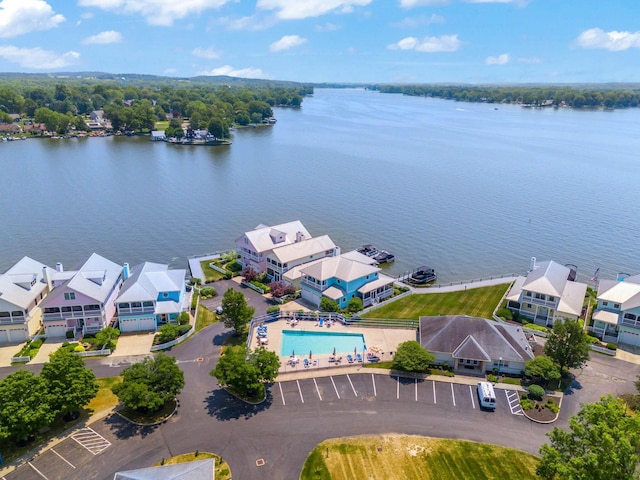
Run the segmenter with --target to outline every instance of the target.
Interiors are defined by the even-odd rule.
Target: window
[[[144,301],[143,303],[143,307],[153,307],[153,302],[151,301]]]
[[[528,303],[526,305],[527,310],[528,309],[532,309],[532,304]]]
[[[131,307],[134,308],[138,308],[142,306],[141,302],[131,302]]]
[[[121,303],[117,306],[120,308],[129,308],[129,304],[127,303]]]
[[[0,317],[5,318],[6,318],[10,317],[10,313],[8,312],[0,312]]]
[[[82,312],[82,306],[72,306],[72,311],[77,312]]]
[[[70,313],[72,311],[70,306],[65,306],[67,307],[62,307],[61,310],[63,313]]]
[[[618,303],[614,304],[614,309],[620,309],[620,305],[621,304]]]
[[[602,306],[608,306],[608,301],[603,301],[602,304]]]
[[[163,292],[163,296],[164,298],[168,298],[169,294],[167,292]]]
[[[95,304],[93,305],[87,305],[84,307],[85,311],[95,311],[100,310],[100,306]]]
[[[24,312],[20,311],[13,311],[12,314],[13,317],[22,317],[24,316]]]
[[[64,299],[68,301],[69,300],[75,300],[75,292],[67,292],[65,293],[64,294]]]
[[[549,295],[548,300],[553,302],[554,300],[555,302],[555,297],[551,296],[550,297]]]

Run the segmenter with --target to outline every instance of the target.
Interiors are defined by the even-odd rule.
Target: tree
[[[358,297],[353,297],[348,303],[347,310],[351,313],[355,313],[361,311],[363,308],[363,304],[362,299]]]
[[[544,348],[544,353],[549,357],[558,365],[561,374],[564,374],[564,368],[581,368],[589,359],[589,355],[590,347],[587,336],[579,322],[575,321],[556,321],[552,330],[547,338]]]
[[[111,327],[106,327],[99,332],[95,335],[97,346],[108,349],[112,349],[115,348],[115,341],[120,335],[119,329]]]
[[[175,397],[184,387],[184,374],[177,364],[176,359],[160,353],[155,358],[147,357],[142,361],[124,369],[122,373],[123,382],[114,386],[112,390],[124,405],[133,409],[143,411],[155,411],[159,409],[167,402]]]
[[[250,398],[254,398],[260,394],[264,387],[264,383],[270,383],[277,377],[280,363],[276,354],[263,348],[259,348],[253,352],[247,353],[243,346],[235,346],[226,349],[224,354],[219,360],[215,369],[211,371],[211,375],[215,377],[221,385],[229,388],[239,395]]]
[[[560,371],[552,359],[546,356],[539,356],[526,362],[525,365],[525,374],[535,378],[541,379],[547,383],[555,380],[559,380],[561,376]]]
[[[178,325],[167,323],[167,324],[160,326],[160,332],[158,336],[160,343],[166,343],[172,341],[178,337],[179,333],[179,329]]]
[[[252,319],[255,309],[247,304],[244,294],[229,287],[223,296],[221,304],[223,311],[222,316],[225,327],[234,329],[236,335],[242,334],[246,327],[246,324]]]
[[[540,450],[542,458],[537,468],[537,474],[545,479],[564,479],[623,480],[636,478],[640,449],[640,417],[626,415],[624,402],[609,395],[601,398],[597,403],[583,405],[581,410],[569,420],[570,432],[555,427],[549,434],[550,444],[545,443]]]
[[[50,397],[51,407],[54,411],[61,413],[67,417],[77,412],[98,394],[98,386],[95,375],[92,370],[88,369],[81,357],[66,349],[60,349],[50,355],[50,360],[44,365],[40,375],[44,382],[47,391]]]
[[[327,312],[336,312],[340,309],[339,304],[335,301],[327,297],[322,297],[319,306],[322,311]]]
[[[429,366],[434,362],[435,356],[422,347],[419,342],[413,340],[401,343],[397,348],[393,361],[393,369],[412,372],[426,372],[429,370]]]
[[[53,421],[56,412],[50,407],[49,397],[43,379],[26,370],[19,370],[7,376],[0,384],[0,438],[6,438],[16,441],[25,439]]]

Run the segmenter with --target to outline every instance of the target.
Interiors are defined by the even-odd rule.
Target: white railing
[[[24,315],[23,317],[18,317],[14,319],[10,318],[7,321],[6,317],[4,317],[0,318],[0,325],[21,324],[25,324],[26,322]]]
[[[216,263],[211,262],[210,264],[209,262],[209,267],[218,272],[224,275],[228,272],[224,269],[214,264]]]
[[[134,307],[124,308],[118,307],[118,314],[123,314],[154,313],[156,309],[152,306],[150,307]]]
[[[31,358],[30,356],[17,356],[10,359],[11,363],[23,363],[28,362],[32,359]]]
[[[177,338],[172,341],[162,344],[153,346],[150,349],[151,352],[162,350],[169,348],[176,345],[184,340],[190,336],[195,332],[195,325],[193,325],[192,328],[183,335]]]
[[[605,347],[603,347],[595,345],[591,345],[591,349],[599,353],[605,354],[606,355],[615,356],[616,354],[616,350],[612,350]]]
[[[370,306],[357,313],[358,316],[362,316],[370,311],[380,307],[381,305],[385,305],[405,297],[411,295],[412,292],[410,290],[393,297],[387,298],[383,301],[375,305]]]
[[[264,294],[265,292],[264,290],[256,286],[251,283],[246,281],[242,281],[241,284],[242,285],[251,289],[261,294]]]
[[[470,284],[505,278],[510,278],[515,279],[520,275],[513,273],[510,274],[493,275],[486,277],[481,277],[476,279],[456,281],[442,284],[440,283],[428,286],[427,289],[433,289],[442,287],[446,287],[458,285]]]
[[[113,352],[109,349],[103,349],[101,350],[89,351],[77,352],[73,352],[77,355],[81,357],[100,356],[107,356],[111,354]]]

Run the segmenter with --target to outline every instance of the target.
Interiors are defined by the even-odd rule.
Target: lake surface
[[[26,255],[53,266],[60,260],[68,268],[77,267],[94,251],[118,263],[152,261],[185,267],[187,256],[233,248],[233,240],[260,223],[275,224],[300,219],[313,236],[328,234],[345,251],[369,242],[396,254],[396,263],[384,268],[394,275],[426,263],[438,270],[440,283],[528,270],[530,256],[578,265],[578,275],[586,280],[600,266],[600,278],[612,277],[618,272],[640,273],[640,159],[640,109],[584,112],[567,109],[527,109],[517,106],[472,104],[355,90],[320,89],[298,109],[275,109],[278,122],[274,127],[236,130],[230,147],[182,147],[148,141],[148,137],[114,137],[59,140],[43,139],[1,143],[2,187],[0,195],[0,272]]]

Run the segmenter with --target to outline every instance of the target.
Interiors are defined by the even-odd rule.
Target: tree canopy
[[[550,443],[542,446],[540,450],[542,458],[537,468],[538,475],[547,480],[557,479],[580,480],[629,480],[637,478],[638,463],[640,450],[640,417],[627,415],[622,401],[609,395],[604,397],[597,403],[583,405],[579,413],[572,417],[569,422],[569,432],[556,427],[549,433]]]
[[[222,316],[225,327],[234,329],[235,333],[239,335],[245,331],[246,325],[253,317],[255,308],[248,305],[242,292],[229,288],[223,296],[221,304],[223,309]]]
[[[184,374],[177,364],[175,358],[163,354],[159,354],[153,358],[149,357],[124,369],[122,373],[123,382],[114,386],[112,390],[124,405],[133,409],[143,411],[154,411],[159,409],[168,401],[175,397],[184,387]]]
[[[434,362],[435,356],[422,347],[419,342],[413,340],[404,342],[398,345],[393,361],[393,368],[399,370],[413,372],[426,372],[429,370],[429,366]]]
[[[550,357],[544,356],[538,356],[533,359],[526,362],[525,365],[525,374],[531,377],[543,380],[546,383],[556,380],[559,380],[561,376],[559,368]]]
[[[211,375],[215,377],[222,386],[228,387],[240,396],[254,398],[260,395],[265,383],[270,383],[277,377],[280,364],[278,356],[273,352],[260,348],[252,352],[247,352],[243,346],[235,346],[226,349],[224,353],[220,358],[215,369],[211,371]]]
[[[578,321],[556,321],[552,329],[547,338],[544,348],[544,353],[549,357],[558,365],[561,374],[564,374],[565,368],[581,368],[589,359],[590,345],[586,334],[581,325]]]

